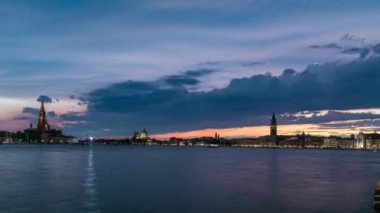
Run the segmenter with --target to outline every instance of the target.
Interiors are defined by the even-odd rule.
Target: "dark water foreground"
[[[293,150],[226,148],[154,147],[132,146],[101,146],[29,145],[0,145],[0,212],[265,212],[363,212],[370,213],[376,180],[380,178],[380,152],[309,150]]]

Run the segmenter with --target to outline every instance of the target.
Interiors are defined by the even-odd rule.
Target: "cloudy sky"
[[[127,136],[145,127],[158,137],[211,135],[216,131],[227,137],[253,136],[269,134],[267,126],[272,112],[276,112],[282,134],[291,134],[303,131],[314,134],[344,134],[380,130],[380,0],[221,0],[217,1],[205,0],[35,0],[2,0],[0,7],[0,130],[20,130],[28,127],[30,122],[36,123],[36,115],[39,104],[36,99],[42,95],[50,102],[46,106],[52,126],[62,128],[66,133],[82,137],[89,133],[98,136]]]

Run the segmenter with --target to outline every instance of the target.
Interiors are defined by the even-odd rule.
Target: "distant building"
[[[355,147],[355,143],[356,141],[354,135],[350,135],[352,136],[350,137],[331,136],[324,138],[323,143],[323,148],[330,148],[335,149],[333,148],[346,149],[354,149]]]
[[[278,145],[277,130],[277,123],[275,115],[275,113],[273,113],[272,116],[270,127],[270,139],[271,143]]]
[[[131,138],[135,141],[148,142],[146,141],[150,140],[149,135],[146,129],[145,128],[142,131],[138,132],[134,132],[133,138]]]
[[[221,140],[220,139],[220,135],[216,132],[215,131],[215,136],[214,137],[215,141]]]
[[[0,131],[0,143],[8,143],[12,141],[13,134],[11,132],[5,131]]]
[[[380,149],[380,134],[376,133],[371,133],[365,134],[367,133],[360,132],[357,137],[355,148],[360,149]]]
[[[42,133],[46,132],[50,130],[50,126],[47,121],[46,118],[46,114],[45,110],[44,103],[45,102],[41,101],[41,105],[38,118],[37,130],[41,133]]]
[[[31,123],[29,128],[24,130],[24,132],[17,132],[16,135],[16,142],[42,143],[77,143],[78,141],[75,137],[63,135],[61,130],[59,129],[51,129],[46,117],[46,113],[44,105],[44,102],[41,102],[37,123],[37,128],[33,128],[33,124]]]
[[[323,147],[324,148],[338,148],[338,143],[339,145],[338,141],[340,140],[340,137],[336,136],[331,136],[324,138]]]

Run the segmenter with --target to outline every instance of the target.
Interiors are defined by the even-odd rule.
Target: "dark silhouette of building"
[[[272,116],[270,127],[270,141],[275,144],[278,145],[277,132],[277,122],[276,120],[275,113],[273,113]]]
[[[50,128],[50,126],[47,120],[45,108],[44,103],[42,100],[37,121],[37,127],[33,129],[33,123],[31,123],[28,129],[26,129],[22,132],[17,132],[17,137],[14,139],[18,142],[37,143],[77,143],[78,140],[75,137],[63,135],[62,130],[53,128]]]
[[[300,137],[301,143],[301,147],[304,148],[305,146],[306,140],[306,136],[305,132],[302,132],[301,136]]]
[[[215,136],[214,137],[215,141],[219,141],[220,140],[220,136],[219,133],[215,132]]]

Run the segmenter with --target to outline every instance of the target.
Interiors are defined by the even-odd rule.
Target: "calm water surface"
[[[372,197],[375,183],[380,177],[380,152],[259,149],[225,148],[210,149],[206,148],[172,147],[106,146],[24,145],[0,145],[0,212],[198,212],[331,212],[371,212]]]

